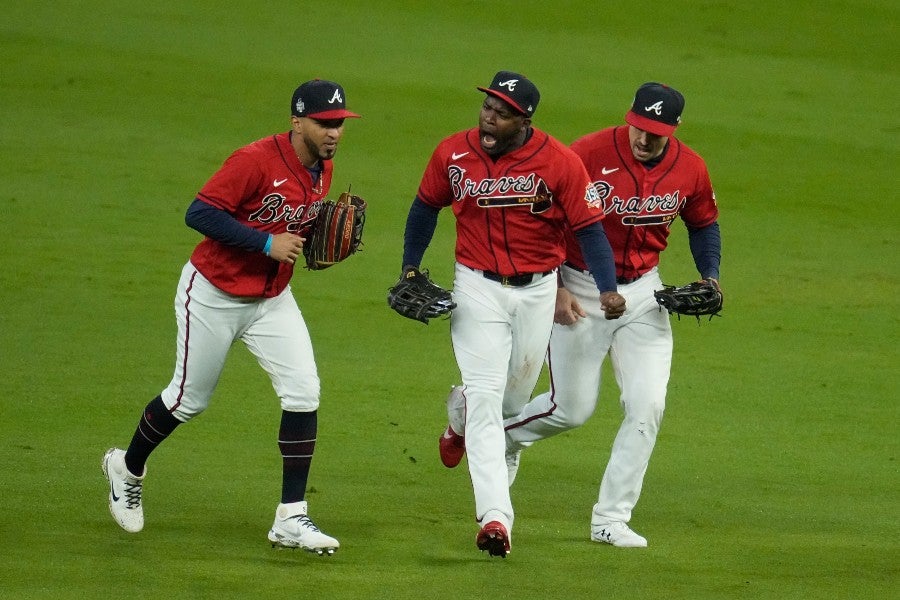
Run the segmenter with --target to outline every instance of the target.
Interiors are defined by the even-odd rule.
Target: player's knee
[[[283,382],[275,387],[277,393],[281,404],[281,409],[291,412],[309,412],[318,409],[319,405],[320,391],[320,381],[318,377],[307,376],[302,378],[297,378],[292,382]]]
[[[311,412],[317,410],[319,407],[319,401],[318,397],[306,397],[290,396],[281,398],[281,408],[286,411],[293,412]]]
[[[657,430],[663,417],[665,406],[665,401],[664,397],[658,398],[649,398],[643,397],[633,399],[623,398],[623,405],[625,409],[626,418],[632,421],[641,423],[648,427]]]
[[[318,382],[314,384],[304,385],[279,394],[282,409],[291,412],[310,412],[318,409],[320,390]]]
[[[171,413],[175,418],[184,423],[199,415],[206,409],[207,405],[187,404],[183,402],[177,405]]]
[[[200,414],[208,407],[209,401],[209,397],[196,397],[192,395],[183,393],[180,397],[170,395],[167,388],[161,395],[164,404],[170,411],[174,417],[183,423],[188,421]]]
[[[596,404],[591,404],[587,405],[581,404],[557,408],[557,417],[565,427],[569,429],[579,427],[587,422],[594,412]]]

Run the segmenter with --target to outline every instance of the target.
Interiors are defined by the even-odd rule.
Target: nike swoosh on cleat
[[[117,497],[114,490],[114,486],[111,481],[110,483],[111,493],[111,497],[114,502],[118,502],[120,498],[118,495]]]

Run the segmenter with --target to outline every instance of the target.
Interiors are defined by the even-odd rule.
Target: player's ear
[[[298,134],[302,132],[301,118],[293,115],[291,117],[291,127],[294,133],[298,133]]]

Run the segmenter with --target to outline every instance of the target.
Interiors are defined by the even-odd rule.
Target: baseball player
[[[339,546],[338,540],[321,532],[308,517],[305,491],[316,440],[320,385],[309,333],[289,285],[297,259],[302,255],[304,237],[331,185],[334,155],[344,130],[344,119],[360,116],[346,109],[344,89],[335,82],[315,79],[304,83],[294,91],[291,102],[291,130],[256,141],[234,152],[202,188],[186,213],[186,224],[205,235],[182,270],[174,304],[178,329],[174,375],[168,386],[145,407],[128,449],[111,448],[102,459],[102,468],[109,484],[109,508],[114,519],[126,532],[139,532],[143,526],[142,490],[148,456],[181,424],[200,414],[208,406],[233,341],[242,340],[270,377],[282,409],[278,443],[283,460],[281,501],[268,537],[273,546],[301,548],[321,554],[334,552]]]
[[[624,301],[617,291],[611,252],[600,222],[603,217],[599,200],[579,159],[569,148],[531,125],[540,92],[529,79],[512,71],[499,71],[489,86],[476,88],[485,93],[477,127],[455,133],[439,143],[426,168],[406,224],[403,266],[418,268],[435,231],[439,210],[450,206],[456,219],[456,257],[453,298],[457,305],[451,316],[451,338],[463,385],[452,390],[447,406],[451,422],[440,444],[442,460],[450,467],[460,463],[462,446],[468,453],[478,525],[476,545],[493,556],[505,556],[509,552],[514,515],[508,487],[503,418],[518,414],[531,395],[543,364],[553,319],[557,269],[564,259],[564,230],[571,228],[594,275],[593,305],[612,320],[624,313]]]
[[[663,413],[672,357],[673,341],[668,314],[656,304],[653,292],[663,287],[658,272],[659,255],[666,247],[672,221],[678,216],[686,223],[692,255],[701,278],[718,279],[721,249],[717,203],[703,158],[673,136],[681,118],[684,102],[681,92],[653,81],[640,86],[625,117],[626,125],[608,128],[577,139],[571,147],[582,158],[603,204],[604,226],[615,257],[618,292],[627,300],[628,310],[618,321],[605,320],[593,302],[591,269],[573,235],[568,238],[566,260],[560,271],[561,286],[557,293],[555,321],[547,356],[551,390],[536,397],[517,415],[505,421],[508,453],[515,454],[534,442],[583,424],[596,409],[603,359],[609,353],[625,416],[614,442],[591,519],[591,539],[621,547],[645,547],[648,541],[628,526],[655,443]]]

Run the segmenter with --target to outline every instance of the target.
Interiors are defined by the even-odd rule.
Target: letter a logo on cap
[[[662,107],[663,101],[659,101],[649,106],[648,106],[643,109],[647,112],[653,111],[657,115],[662,115]]]
[[[336,103],[334,102],[343,103],[343,100],[340,94],[340,90],[336,88],[332,97],[332,98],[328,101],[330,105]]]
[[[497,84],[500,88],[504,86],[508,88],[510,92],[514,91],[517,83],[518,83],[518,79],[511,79],[506,81],[500,82]]]

